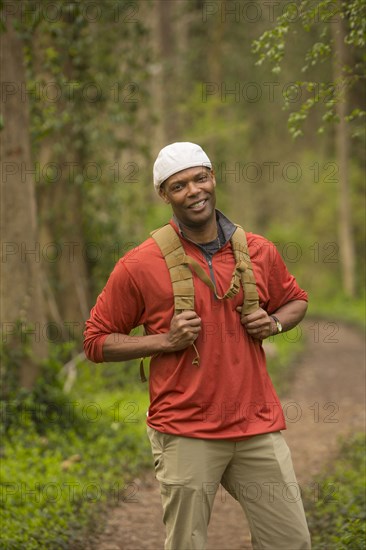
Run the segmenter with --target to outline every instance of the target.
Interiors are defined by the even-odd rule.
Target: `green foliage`
[[[318,299],[314,299],[310,304],[309,309],[309,313],[313,318],[332,319],[333,322],[342,322],[351,324],[361,328],[365,328],[366,322],[366,315],[365,308],[366,298],[364,294],[362,294],[355,299],[351,299],[342,293],[335,291],[332,296],[325,296],[320,293],[318,295]]]
[[[341,277],[341,252],[339,246],[339,230],[338,226],[339,206],[336,201],[340,178],[338,165],[333,157],[325,156],[320,152],[316,155],[309,149],[293,158],[299,168],[299,178],[297,182],[286,187],[279,182],[275,186],[277,193],[273,195],[271,204],[274,211],[278,212],[281,206],[286,215],[277,215],[270,221],[264,235],[274,242],[285,261],[290,272],[294,274],[300,285],[309,292],[309,313],[322,312],[325,316],[334,313],[333,305],[343,302],[344,315],[354,317],[352,303],[342,292]],[[351,161],[349,173],[351,183],[350,200],[352,215],[352,231],[354,236],[357,262],[357,281],[358,295],[353,302],[359,313],[355,316],[362,321],[362,279],[365,268],[364,247],[364,220],[363,173],[357,162]]]
[[[0,431],[6,433],[15,428],[21,426],[25,429],[30,425],[41,434],[44,429],[44,419],[48,418],[51,423],[58,423],[65,428],[70,427],[70,423],[66,424],[62,423],[69,418],[64,413],[68,406],[68,400],[63,391],[63,384],[61,374],[62,366],[69,356],[74,345],[70,343],[50,347],[50,356],[41,366],[39,376],[32,390],[28,390],[24,388],[18,388],[19,383],[17,374],[20,368],[20,363],[29,357],[29,344],[27,338],[22,346],[17,350],[10,345],[2,345],[2,364],[4,370],[7,374],[8,382],[4,381],[0,403],[1,407],[1,420]]]
[[[102,7],[93,11],[86,0],[71,1],[65,0],[58,0],[53,3],[53,12],[48,18],[38,1],[28,0],[28,7],[17,22],[17,29],[24,42],[25,59],[28,72],[27,88],[30,92],[33,136],[38,141],[48,135],[57,136],[59,142],[55,144],[57,151],[65,153],[70,145],[70,140],[77,149],[93,151],[93,146],[100,143],[101,137],[107,139],[105,123],[101,125],[95,124],[95,111],[100,108],[107,118],[118,116],[131,123],[135,118],[135,114],[138,103],[134,101],[124,101],[125,95],[117,93],[127,84],[133,82],[132,73],[143,72],[141,61],[146,62],[146,51],[141,49],[140,55],[121,64],[118,54],[123,47],[123,43],[133,39],[143,39],[146,34],[146,29],[140,17],[123,26],[124,33],[120,34],[120,24],[125,21],[124,12],[132,5],[126,0],[105,0]],[[109,137],[109,143],[115,145],[118,140],[115,130]],[[143,88],[139,85],[139,92],[143,94]]]
[[[342,445],[339,457],[331,468],[331,473],[317,480],[318,486],[332,488],[327,497],[314,499],[307,492],[304,497],[310,531],[312,535],[314,550],[324,550],[331,548],[338,550],[345,550],[349,548],[353,550],[361,550],[365,548],[365,522],[366,518],[365,507],[366,503],[365,494],[365,473],[366,469],[365,438],[364,434],[356,434]]]
[[[131,388],[126,381],[132,378],[117,365],[107,365],[105,374],[102,366],[91,365],[87,362],[80,365],[80,376],[70,395],[62,391],[63,379],[61,370],[62,352],[44,365],[42,375],[39,382],[32,392],[17,393],[12,399],[2,403],[3,432],[1,454],[0,508],[1,534],[1,548],[7,550],[24,547],[31,549],[53,549],[68,548],[71,541],[78,539],[82,536],[81,530],[90,526],[90,521],[106,502],[114,504],[136,498],[137,487],[128,480],[145,464],[150,463],[150,452],[145,431],[145,412],[148,406],[146,387]]]
[[[30,100],[32,145],[34,160],[40,164],[36,179],[42,227],[46,227],[46,232],[62,249],[65,241],[71,239],[65,235],[65,219],[61,204],[54,205],[47,199],[61,186],[74,197],[77,211],[67,213],[75,218],[75,236],[82,234],[83,240],[80,245],[86,244],[83,257],[90,275],[93,296],[97,293],[119,257],[144,237],[144,230],[138,220],[144,216],[146,199],[150,190],[146,173],[149,135],[145,128],[153,123],[149,108],[149,66],[151,59],[148,26],[142,14],[143,6],[128,0],[108,0],[91,5],[88,0],[55,0],[48,12],[38,0],[27,0],[27,10],[17,12],[16,27],[24,43],[24,58],[27,71],[26,92]],[[57,291],[59,284],[56,263],[50,266],[45,265],[51,288]],[[121,215],[122,204],[126,215]]]
[[[303,336],[301,326],[284,333],[268,338],[264,343],[267,359],[267,368],[274,386],[279,395],[282,397],[288,392],[292,378],[295,371],[296,362],[303,352],[305,348],[306,343]]]
[[[3,400],[17,392],[19,385],[20,366],[23,361],[30,359],[30,348],[27,339],[24,340],[20,346],[19,341],[14,344],[14,335],[11,340],[7,342],[5,337],[3,337],[0,347],[0,399]],[[19,318],[15,323],[15,333],[20,335],[22,328],[22,322]]]
[[[366,43],[366,9],[364,0],[355,0],[348,2],[344,0],[343,3],[343,7],[344,11],[349,23],[349,33],[346,39],[347,43],[360,48],[364,47]]]
[[[286,50],[301,32],[311,33],[315,31],[315,40],[308,49],[296,72],[308,73],[308,77],[305,81],[298,79],[296,83],[302,91],[306,98],[301,104],[298,111],[291,113],[288,120],[289,129],[293,138],[303,135],[303,125],[313,107],[319,106],[324,108],[322,121],[326,123],[338,121],[335,112],[335,104],[343,100],[343,92],[346,88],[349,91],[354,88],[360,92],[362,98],[362,83],[365,77],[366,69],[363,51],[366,34],[366,6],[363,0],[342,1],[338,4],[331,0],[302,0],[297,8],[293,2],[278,16],[274,27],[263,32],[259,38],[253,41],[252,50],[258,57],[257,64],[261,65],[265,62],[269,62],[272,66],[272,73],[279,74],[285,58]],[[330,30],[331,25],[335,25],[340,17],[346,29],[345,43],[349,48],[348,56],[354,59],[342,67],[342,76],[339,82],[331,82],[323,78],[328,75],[321,66],[330,59],[333,51],[333,41]],[[355,121],[354,137],[361,135],[362,131],[357,120],[351,115],[346,118],[347,122]],[[365,111],[358,107],[359,118],[365,117]],[[325,124],[321,124],[317,132],[321,133],[325,132]],[[284,104],[287,109],[291,106],[286,97]]]
[[[331,44],[329,20],[335,3],[323,0],[318,2],[289,3],[271,31],[268,20],[248,25],[230,16],[224,22],[218,13],[202,25],[202,2],[170,3],[182,11],[176,22],[171,21],[172,48],[180,40],[180,49],[169,78],[172,105],[167,119],[165,106],[161,108],[159,124],[166,123],[174,128],[174,140],[195,140],[208,150],[217,170],[219,204],[237,222],[276,241],[292,272],[310,293],[310,313],[364,319],[361,302],[347,302],[340,291],[339,257],[332,256],[337,240],[336,168],[326,134],[304,142],[306,146],[296,150],[283,129],[287,115],[279,107],[296,108],[289,118],[292,135],[301,135],[305,126],[323,128],[332,117],[338,90],[331,87]],[[86,257],[94,296],[102,287],[118,258],[168,219],[171,211],[155,197],[151,180],[152,157],[160,143],[153,143],[153,129],[162,99],[156,91],[163,61],[156,52],[157,38],[152,3],[104,0],[100,18],[94,23],[84,17],[89,0],[57,0],[51,4],[62,17],[48,22],[42,15],[39,0],[28,0],[28,9],[17,27],[23,38],[30,101],[34,159],[38,161],[39,146],[45,142],[46,157],[60,164],[76,151],[78,162],[74,169],[66,170],[69,193],[80,193],[80,207],[72,221],[82,220],[84,240],[96,246],[97,257]],[[148,399],[145,386],[136,389],[137,367],[135,362],[112,365],[79,364],[77,381],[70,394],[63,393],[63,364],[69,357],[70,348],[55,348],[32,392],[17,392],[16,371],[30,353],[25,349],[4,348],[4,359],[15,368],[8,370],[3,405],[2,492],[3,548],[68,548],[68,542],[77,536],[77,523],[86,523],[93,510],[108,499],[123,498],[130,474],[151,459],[144,431],[144,414]],[[365,112],[358,104],[360,83],[364,77],[365,3],[361,0],[341,3],[352,64],[344,69],[344,80],[355,95],[353,108],[347,116],[355,135],[360,136]],[[304,343],[294,331],[274,339],[275,352],[268,360],[270,373],[279,392],[285,393],[290,375],[288,366],[294,362]],[[351,165],[353,229],[355,233],[358,259],[363,256],[363,175],[356,162]],[[51,166],[37,181],[39,198],[54,191],[59,183]],[[41,229],[64,215],[61,203],[46,202],[47,211],[41,211]],[[282,181],[280,172],[289,161],[303,168],[300,181]],[[355,519],[349,522],[343,544],[350,546],[358,536],[361,524],[356,512]],[[245,178],[245,163],[253,163],[263,175],[253,183]],[[298,103],[282,88],[288,79],[303,92]],[[49,100],[44,87],[53,82],[61,100]],[[265,177],[265,164],[273,161],[277,166],[273,180]],[[257,66],[249,53],[249,43],[262,31],[253,48],[260,59]],[[88,162],[99,166],[100,176],[84,170]],[[141,10],[133,20],[125,22],[132,5]],[[269,83],[266,62],[273,63],[275,78]],[[260,99],[252,100],[244,85],[250,83]],[[51,237],[62,242],[66,236],[57,229]],[[363,268],[359,259],[358,274],[361,287]],[[325,107],[319,111],[324,120],[316,119],[315,107]],[[238,164],[240,172],[230,176],[229,171]],[[203,95],[210,83],[212,94]],[[364,150],[355,151],[360,159]]]

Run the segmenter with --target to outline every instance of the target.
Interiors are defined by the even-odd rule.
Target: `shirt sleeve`
[[[141,324],[140,320],[144,310],[144,302],[141,294],[123,258],[117,264],[112,272],[106,285],[98,297],[95,305],[90,312],[90,317],[86,323],[84,334],[84,350],[87,358],[94,362],[98,363],[103,362],[103,344],[108,335],[114,333],[129,334],[131,330]]]
[[[279,253],[276,247],[273,245],[272,251],[273,257],[273,261],[270,272],[268,281],[269,301],[267,305],[267,310],[270,315],[272,313],[282,306],[291,301],[298,300],[308,301],[308,296],[307,292],[300,288],[295,278],[288,270],[285,263]]]

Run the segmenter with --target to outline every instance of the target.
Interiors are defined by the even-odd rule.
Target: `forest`
[[[95,365],[85,360],[82,344],[85,323],[117,260],[148,237],[151,231],[169,221],[172,212],[154,192],[152,167],[159,150],[170,142],[189,141],[200,144],[212,160],[217,182],[218,207],[237,224],[274,242],[291,272],[309,295],[308,317],[328,333],[310,332],[312,339],[331,337],[331,328],[341,333],[344,322],[356,332],[364,329],[365,225],[365,86],[366,0],[51,0],[1,0],[1,84],[1,370],[1,549],[86,548],[83,537],[95,524],[102,525],[111,501],[128,490],[130,480],[153,462],[145,437],[144,417],[148,404],[148,388],[139,381],[138,361]],[[363,548],[365,511],[361,487],[363,477],[350,474],[343,477],[353,497],[342,507],[313,506],[314,548]],[[294,336],[277,343],[277,365],[268,365],[280,391],[286,392],[288,367],[308,348],[307,338]],[[362,471],[363,438],[356,439],[345,471]]]

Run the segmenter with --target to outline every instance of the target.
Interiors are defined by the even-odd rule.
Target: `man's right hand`
[[[171,318],[170,330],[166,333],[162,333],[140,336],[134,335],[132,336],[120,333],[113,333],[108,335],[103,344],[103,361],[124,361],[143,357],[152,356],[161,353],[168,353],[182,350],[192,345],[197,338],[201,328],[201,320],[194,311],[185,311]]]
[[[201,318],[193,311],[186,311],[173,316],[170,326],[170,330],[166,335],[166,341],[167,347],[166,352],[172,352],[182,350],[192,345],[197,338],[201,329]]]

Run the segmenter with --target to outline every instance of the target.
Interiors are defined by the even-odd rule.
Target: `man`
[[[94,362],[119,361],[150,356],[150,404],[147,420],[147,427],[155,462],[156,476],[160,483],[166,530],[165,548],[171,550],[205,549],[209,520],[216,491],[221,483],[241,505],[248,519],[254,549],[297,550],[310,548],[310,538],[289,451],[280,431],[286,428],[283,412],[267,372],[261,340],[298,325],[307,310],[307,296],[288,272],[274,245],[262,237],[248,233],[247,239],[260,305],[254,312],[242,317],[243,289],[229,299],[218,299],[229,287],[235,263],[231,239],[236,226],[215,208],[215,177],[209,157],[198,145],[184,142],[169,145],[161,150],[154,165],[154,185],[161,198],[171,206],[174,214],[170,224],[178,236],[185,253],[200,265],[212,281],[215,293],[193,271],[195,309],[174,314],[174,296],[167,264],[155,240],[150,238],[119,260],[91,313],[85,332],[85,353]],[[129,336],[130,330],[144,324],[146,336]]]

